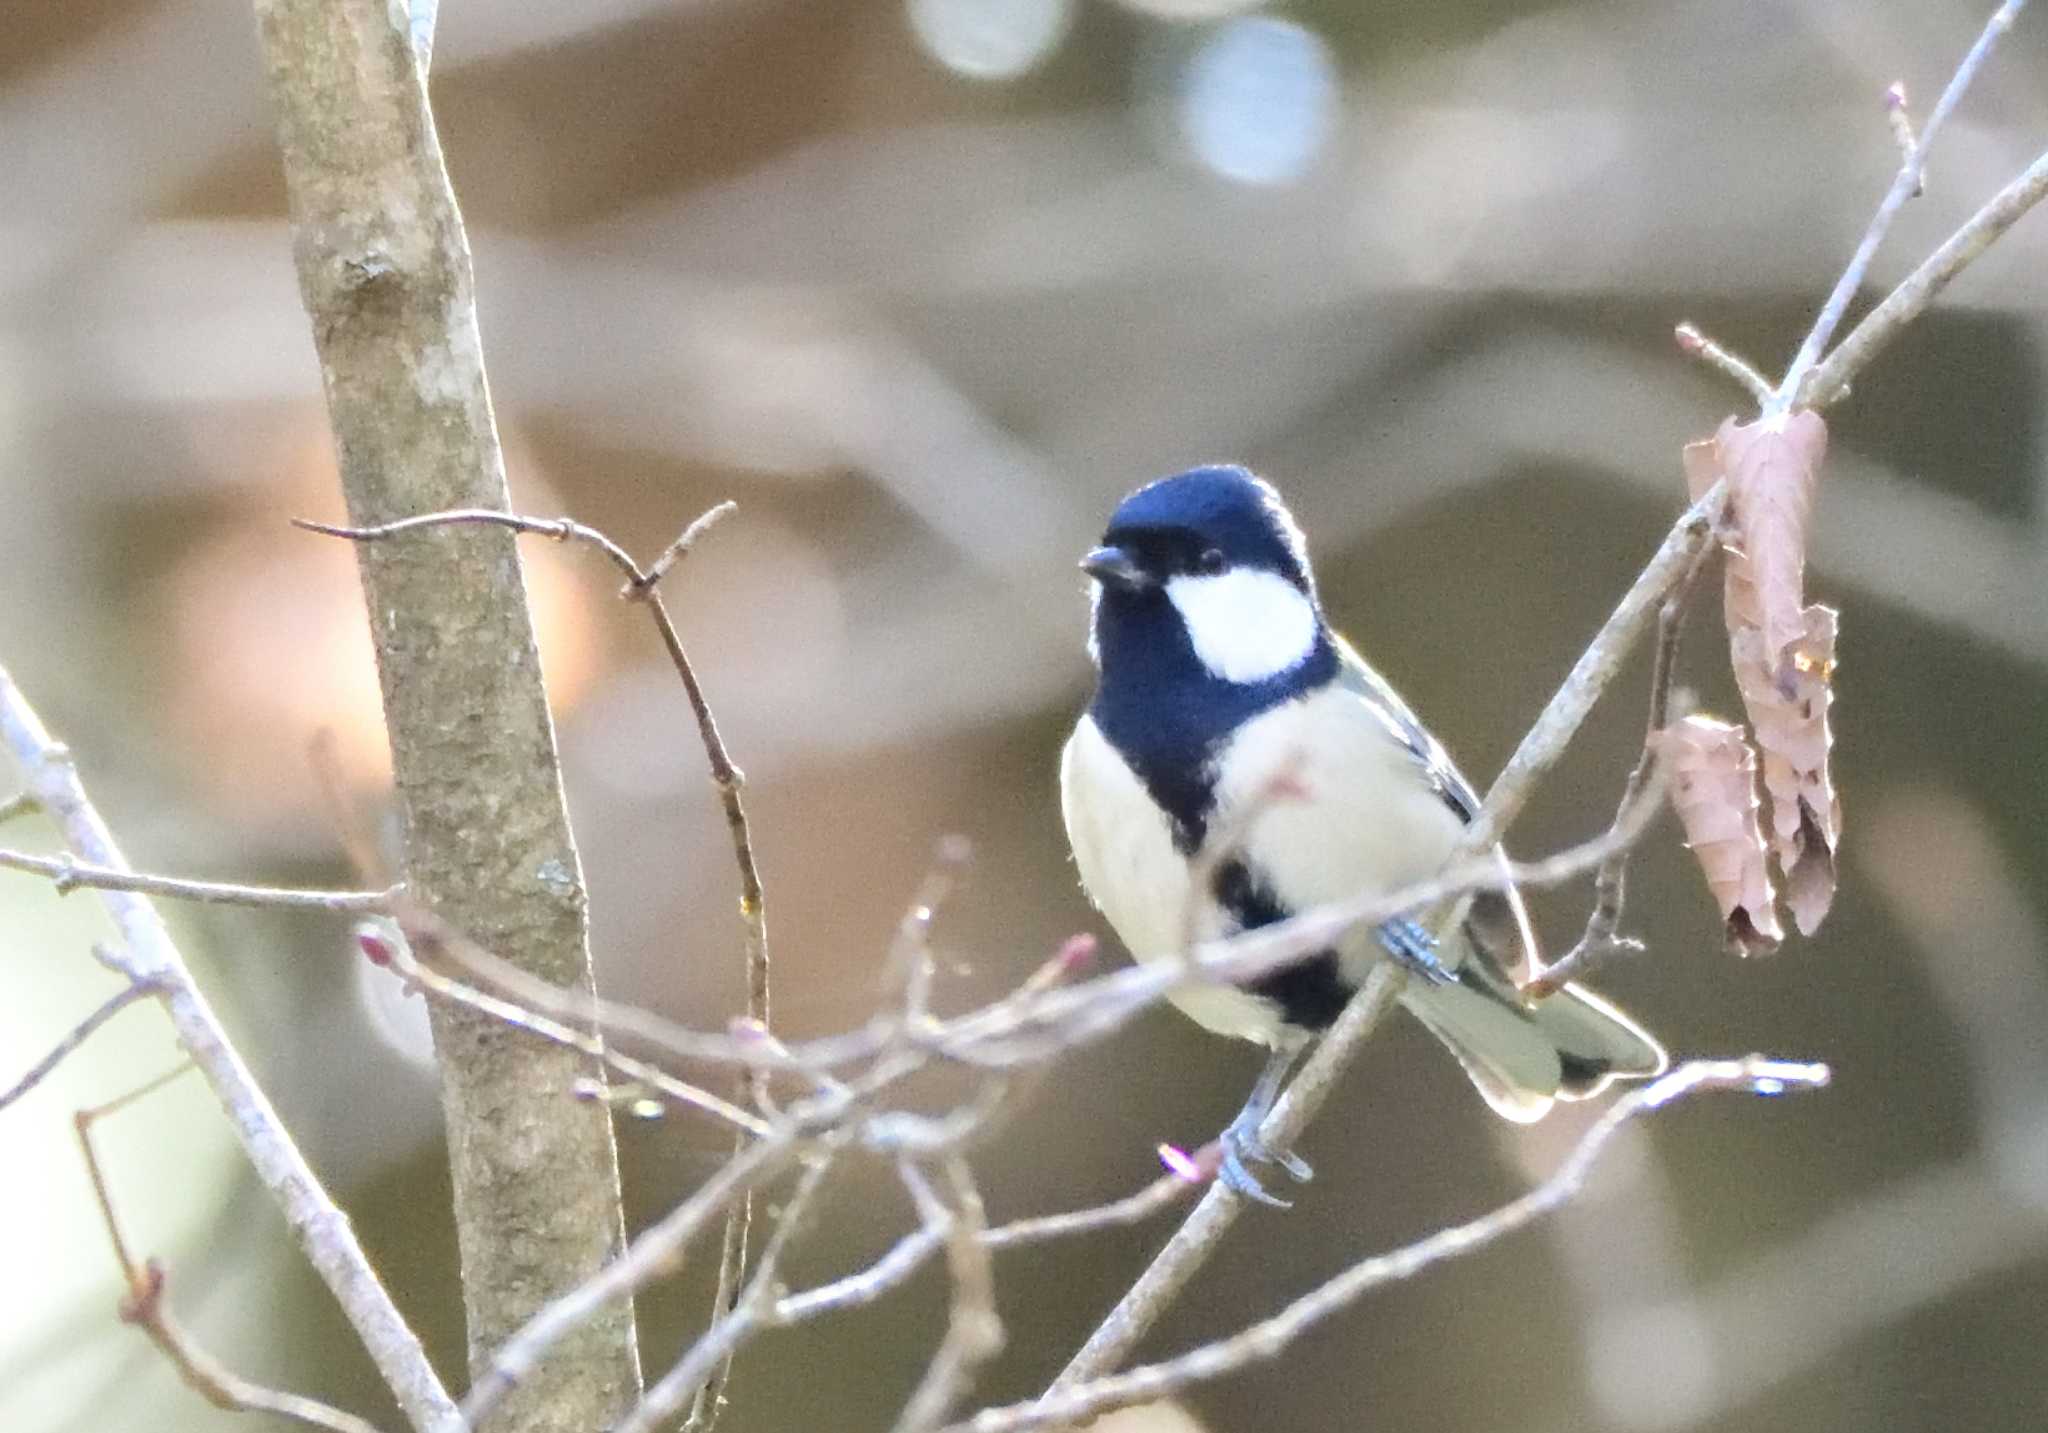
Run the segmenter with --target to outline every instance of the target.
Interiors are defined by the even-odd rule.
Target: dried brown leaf
[[[1658,732],[1652,739],[1659,759],[1667,763],[1670,798],[1691,849],[1720,908],[1729,949],[1741,955],[1765,954],[1775,950],[1784,937],[1774,904],[1765,844],[1759,822],[1755,756],[1741,727],[1696,714]]]
[[[1777,663],[1805,634],[1803,580],[1809,518],[1827,441],[1826,424],[1816,413],[1806,410],[1749,424],[1725,419],[1712,440],[1688,445],[1682,454],[1688,485],[1696,498],[1721,477],[1728,481],[1731,529],[1724,543],[1727,551],[1726,617],[1731,636],[1743,627],[1760,629],[1764,651]]]
[[[1730,637],[1734,671],[1762,756],[1763,786],[1770,799],[1772,845],[1784,879],[1786,901],[1802,934],[1816,931],[1831,905],[1836,883],[1835,858],[1842,822],[1841,803],[1828,771],[1832,734],[1829,722],[1839,613],[1818,604],[1803,610],[1801,636],[1778,661],[1768,660],[1759,634],[1748,628]]]

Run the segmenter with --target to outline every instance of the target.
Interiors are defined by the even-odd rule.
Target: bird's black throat
[[[1318,690],[1338,675],[1339,657],[1326,629],[1319,622],[1314,645],[1299,663],[1262,681],[1238,684],[1214,675],[1198,657],[1180,615],[1162,589],[1103,592],[1098,604],[1094,626],[1101,677],[1088,713],[1170,820],[1176,847],[1186,856],[1200,849],[1215,804],[1213,757],[1240,725],[1264,711]]]

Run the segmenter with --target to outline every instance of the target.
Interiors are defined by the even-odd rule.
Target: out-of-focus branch
[[[428,1362],[419,1341],[391,1301],[357,1241],[348,1218],[329,1198],[230,1041],[148,899],[132,892],[104,891],[100,895],[121,933],[122,947],[105,953],[131,981],[154,987],[186,1052],[214,1089],[259,1179],[280,1205],[300,1246],[337,1299],[413,1426],[424,1431],[457,1427],[454,1405]],[[104,869],[125,869],[125,860],[80,783],[67,749],[52,738],[4,669],[0,667],[0,737],[20,767],[27,786],[78,857]]]
[[[650,1387],[640,1405],[610,1433],[653,1433],[687,1401],[692,1403],[691,1419],[716,1417],[715,1395],[709,1402],[703,1397],[743,1343],[778,1322],[775,1293],[783,1253],[792,1238],[810,1218],[815,1202],[838,1151],[829,1147],[806,1166],[783,1210],[746,1286],[732,1304],[670,1370]]]
[[[733,1104],[676,1077],[657,1066],[610,1048],[599,1036],[528,1009],[523,1006],[452,979],[420,961],[404,942],[391,941],[367,923],[356,932],[357,943],[369,959],[440,999],[466,1006],[512,1027],[521,1028],[600,1061],[640,1085],[684,1107],[696,1109],[731,1124],[742,1136],[769,1134],[769,1125]]]
[[[279,909],[313,909],[349,913],[386,911],[403,888],[394,887],[379,891],[329,891],[267,887],[180,878],[93,866],[63,855],[52,857],[0,848],[0,866],[48,877],[57,893],[64,894],[81,887],[135,892],[207,903]]]
[[[776,1307],[777,1323],[795,1323],[833,1311],[866,1306],[908,1280],[944,1242],[944,1229],[922,1223],[866,1269],[812,1289],[783,1296]],[[1129,1227],[1185,1199],[1196,1186],[1178,1174],[1164,1174],[1133,1194],[1090,1208],[1022,1219],[988,1229],[980,1237],[989,1249],[1021,1247],[1109,1228]]]
[[[439,146],[407,6],[379,0],[254,0],[286,180],[300,293],[309,315],[351,520],[373,524],[420,511],[510,506],[484,368],[468,243]],[[358,554],[390,738],[410,897],[515,965],[562,987],[590,989],[586,895],[566,810],[551,720],[515,543],[507,533],[468,527],[416,543],[363,545]],[[604,1068],[582,1055],[463,1007],[430,1006],[448,1137],[471,1370],[547,1303],[612,1261],[625,1239],[609,1103],[570,1097]],[[638,1400],[640,1377],[631,1303],[606,1304],[498,1416],[495,1433],[605,1428]]]
[[[127,1288],[118,1310],[121,1321],[140,1327],[174,1365],[183,1381],[221,1410],[263,1412],[336,1433],[378,1433],[368,1421],[314,1399],[257,1385],[233,1373],[192,1340],[171,1314],[166,1301],[167,1273],[161,1262],[149,1257],[138,1267],[123,1236],[107,1179],[92,1141],[91,1128],[96,1121],[157,1090],[188,1067],[181,1063],[176,1069],[107,1104],[74,1113],[74,1124],[96,1199]],[[142,994],[147,987],[136,984],[130,991]]]
[[[1615,1132],[1631,1119],[1701,1091],[1733,1089],[1768,1094],[1826,1084],[1827,1067],[1751,1056],[1743,1059],[1689,1062],[1620,1098],[1592,1125],[1557,1170],[1539,1186],[1485,1216],[1438,1232],[1405,1247],[1357,1263],[1276,1313],[1227,1337],[1168,1360],[1124,1373],[1088,1380],[1064,1381],[1039,1400],[988,1410],[956,1426],[948,1433],[1001,1433],[1071,1423],[1112,1409],[1157,1398],[1279,1355],[1301,1335],[1374,1289],[1412,1277],[1434,1264],[1474,1252],[1556,1210],[1574,1196]]]
[[[993,1266],[983,1235],[986,1227],[982,1200],[964,1160],[955,1155],[944,1161],[945,1196],[939,1195],[914,1165],[906,1164],[901,1171],[925,1226],[937,1230],[944,1248],[952,1287],[946,1331],[894,1427],[894,1433],[925,1433],[938,1427],[970,1386],[978,1367],[1001,1350],[1005,1336],[995,1302]]]
[[[98,1029],[120,1011],[136,1001],[159,993],[154,981],[130,981],[87,1016],[54,1046],[52,1050],[28,1070],[16,1084],[0,1095],[0,1110],[4,1110],[36,1086]]]

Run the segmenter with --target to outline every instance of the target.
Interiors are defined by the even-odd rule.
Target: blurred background
[[[1241,0],[449,0],[431,87],[478,269],[483,337],[518,504],[595,523],[646,555],[716,499],[742,505],[667,586],[749,787],[769,896],[779,1028],[790,1037],[841,1030],[868,1013],[886,937],[942,834],[973,839],[974,877],[940,922],[949,1009],[992,998],[1095,919],[1067,866],[1053,786],[1058,746],[1089,689],[1077,558],[1126,488],[1202,459],[1244,459],[1280,483],[1310,532],[1330,608],[1485,785],[1681,503],[1677,450],[1744,400],[1670,343],[1688,317],[1774,371],[1792,351],[1898,163],[1882,94],[1901,78],[1922,117],[1989,10],[1988,0],[1392,0],[1258,5]],[[1770,1052],[1833,1062],[1834,1089],[1788,1102],[1704,1100],[1631,1132],[1567,1215],[1328,1323],[1283,1361],[1200,1391],[1147,1427],[1518,1430],[2011,1430],[2048,1421],[2048,864],[2048,521],[2046,217],[2034,216],[1975,267],[1838,408],[1809,592],[1843,608],[1836,775],[1848,809],[1842,894],[1821,937],[1744,965],[1719,953],[1713,909],[1667,821],[1638,860],[1628,920],[1653,949],[1602,982],[1682,1054]],[[352,556],[284,521],[341,514],[250,16],[217,0],[87,0],[11,13],[0,59],[0,654],[62,735],[139,865],[226,878],[349,883],[307,769],[308,737],[334,727],[362,799],[378,799],[386,761]],[[730,857],[685,706],[656,645],[594,557],[538,543],[527,552],[607,991],[714,1028],[742,1001]],[[443,1154],[420,1013],[349,958],[341,922],[174,908],[175,927],[259,1071],[451,1376],[463,1346]],[[1290,1216],[1254,1212],[1147,1349],[1162,1355],[1269,1311],[1342,1265],[1502,1202],[1554,1166],[1589,1112],[1523,1130],[1496,1123],[1433,1044],[1405,1020],[1378,1037],[1305,1147],[1320,1175]],[[66,1119],[171,1063],[162,1020],[131,1011],[0,1121],[0,1426],[22,1431],[224,1426],[114,1314],[118,1283]],[[234,1367],[396,1421],[342,1322],[190,1077],[102,1129],[130,1240],[170,1262],[175,1309]],[[1152,1178],[1156,1142],[1201,1143],[1235,1111],[1259,1058],[1166,1012],[1074,1060],[978,1163],[995,1219],[1097,1202]],[[885,1306],[764,1342],[738,1366],[729,1430],[886,1427],[941,1325],[937,1270]],[[2048,15],[2026,15],[1977,85],[1873,275],[1878,293],[2048,142]],[[87,951],[105,926],[91,898],[0,875],[0,1079],[10,1080],[113,988]],[[1011,1399],[1040,1388],[1164,1237],[1165,1224],[1002,1258],[1010,1346],[981,1393]],[[1512,840],[1537,855],[1605,823],[1641,731],[1640,661]],[[855,1173],[791,1268],[806,1283],[878,1254],[911,1217],[889,1177]],[[723,1133],[681,1122],[621,1128],[635,1218],[663,1209],[722,1158]],[[704,1267],[642,1300],[649,1366],[663,1367],[709,1305]],[[1733,709],[1710,613],[1701,613],[1683,679]],[[1553,947],[1577,934],[1583,891],[1538,902]]]

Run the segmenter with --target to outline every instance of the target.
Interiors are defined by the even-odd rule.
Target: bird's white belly
[[[1426,878],[1440,868],[1462,824],[1427,780],[1416,757],[1348,691],[1333,686],[1264,713],[1241,726],[1215,764],[1224,774],[1208,824],[1208,839],[1233,841],[1284,910],[1297,911]],[[1190,891],[1190,861],[1175,848],[1167,818],[1091,719],[1083,717],[1065,750],[1062,763],[1063,807],[1070,840],[1085,888],[1137,960],[1158,959],[1229,930],[1230,920],[1209,891]],[[1182,1011],[1211,1031],[1274,1045],[1300,1037],[1281,1024],[1273,1003],[1221,983],[1189,987],[1172,998]],[[1369,931],[1355,931],[1338,951],[1348,983],[1357,983],[1380,951]],[[1454,965],[1463,952],[1441,952]]]
[[[1133,771],[1085,715],[1062,753],[1062,805],[1069,839],[1084,888],[1136,960],[1151,961],[1179,954],[1191,942],[1221,934],[1221,913],[1205,892],[1192,904],[1188,861],[1174,845],[1169,822]],[[1222,983],[1204,983],[1179,990],[1169,998],[1183,1013],[1213,1032],[1270,1044],[1287,1039],[1272,1003]]]

